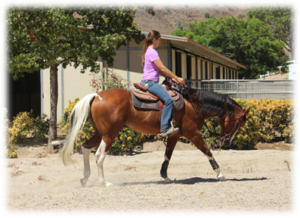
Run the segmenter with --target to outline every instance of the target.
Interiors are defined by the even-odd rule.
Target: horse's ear
[[[250,109],[249,107],[244,113],[244,117],[245,116],[249,113]]]
[[[244,112],[246,108],[246,106],[243,106],[242,109]]]

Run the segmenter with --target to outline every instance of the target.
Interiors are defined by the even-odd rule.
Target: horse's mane
[[[201,112],[205,114],[212,114],[218,116],[224,113],[224,110],[226,110],[226,114],[224,116],[230,115],[232,114],[234,110],[234,106],[236,105],[241,108],[235,101],[228,96],[223,94],[216,93],[207,91],[201,91],[197,89],[194,89],[190,88],[189,90],[189,94],[193,94],[193,93],[197,92],[197,97],[196,101],[200,102],[201,106]],[[226,101],[226,107],[224,107],[225,103]]]

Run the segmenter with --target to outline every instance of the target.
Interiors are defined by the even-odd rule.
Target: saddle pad
[[[138,108],[148,109],[152,110],[156,110],[161,111],[159,110],[163,109],[163,105],[161,101],[158,99],[155,101],[144,100],[142,99],[137,98],[133,92],[133,89],[130,89],[131,93],[133,105]],[[174,101],[174,105],[175,111],[178,111],[182,109],[184,105],[184,101],[183,96],[177,93],[176,98],[178,100]]]
[[[157,101],[159,98],[156,96],[148,92],[145,92],[138,89],[131,89],[134,95],[138,98],[143,100],[152,101]],[[170,90],[167,91],[173,99],[173,101],[177,101],[179,99],[179,95],[176,91]]]
[[[133,90],[131,89],[130,91],[131,93],[133,105],[138,108],[148,109],[155,110],[161,111],[160,110],[160,104],[158,99],[155,101],[143,100],[136,97],[134,93],[133,95]]]

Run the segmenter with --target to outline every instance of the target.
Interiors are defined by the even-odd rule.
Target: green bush
[[[146,137],[145,134],[136,132],[128,128],[124,127],[123,127],[121,131],[119,133],[117,137],[114,141],[111,149],[109,153],[112,154],[131,153],[135,150],[142,150],[145,137]]]
[[[44,113],[41,118],[39,117],[33,118],[33,111],[27,112],[21,112],[14,117],[11,123],[7,118],[7,109],[5,109],[6,125],[5,130],[7,138],[6,152],[6,156],[10,158],[18,158],[17,150],[18,144],[25,142],[27,139],[27,137],[32,137],[34,141],[45,141],[49,130],[49,120]]]
[[[224,148],[253,149],[258,142],[270,142],[276,140],[280,138],[287,142],[291,142],[294,134],[293,130],[294,124],[294,120],[292,119],[294,111],[293,102],[292,100],[281,100],[259,99],[260,100],[252,99],[235,99],[237,103],[241,106],[246,106],[251,109],[247,116],[247,120],[244,127],[241,127],[230,146],[224,146]],[[206,120],[208,127],[216,130],[217,133],[220,133],[220,127],[218,118],[214,117]],[[213,148],[218,147],[218,140],[214,136],[204,140],[208,146]],[[209,135],[207,130],[204,126],[201,131],[203,138]]]

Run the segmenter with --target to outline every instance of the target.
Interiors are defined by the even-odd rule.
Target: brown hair
[[[144,66],[145,58],[145,54],[147,50],[147,49],[153,42],[154,37],[155,39],[159,39],[161,36],[159,32],[155,30],[153,30],[149,32],[145,39],[143,48],[142,63],[141,61],[142,66]]]

